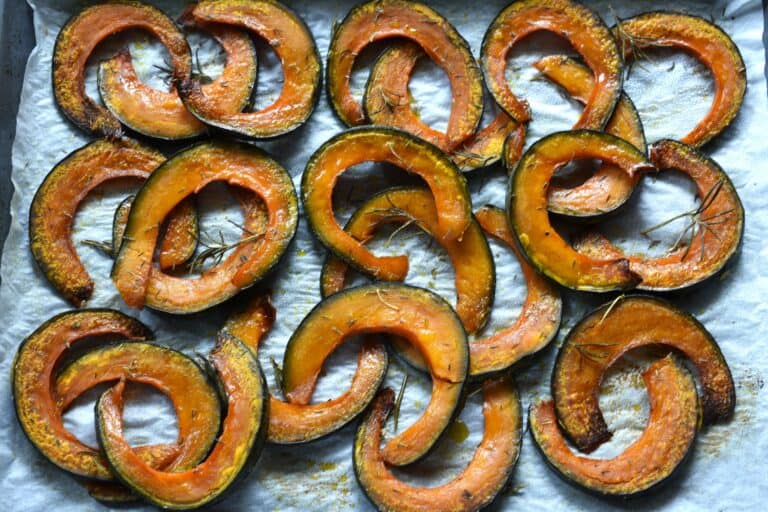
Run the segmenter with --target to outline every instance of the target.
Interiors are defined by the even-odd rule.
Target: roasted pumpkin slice
[[[120,246],[121,245],[131,206],[136,195],[129,195],[118,204],[113,217],[112,234],[111,245],[113,258],[117,256]]]
[[[614,211],[625,203],[631,196],[640,176],[631,177],[615,166],[603,165],[583,183],[574,187],[567,188],[550,186],[548,207],[551,212],[578,217],[591,217]],[[594,87],[594,78],[589,68],[572,58],[564,56],[548,56],[533,64],[546,77],[563,88],[568,94],[581,103],[587,102]],[[612,116],[606,126],[605,131],[628,141],[643,153],[647,151],[645,136],[638,112],[628,96],[622,93]]]
[[[188,509],[200,507],[216,500],[237,481],[245,477],[259,457],[266,437],[268,412],[268,402],[265,395],[266,386],[258,362],[248,348],[236,338],[223,333],[209,356],[226,396],[226,413],[218,439],[208,457],[198,465],[185,471],[171,472],[154,469],[138,458],[123,436],[122,414],[123,408],[123,381],[105,392],[96,403],[96,424],[99,441],[106,458],[120,480],[149,502],[166,509]]]
[[[626,141],[610,134],[585,130],[575,130],[568,132],[559,132],[540,139],[525,153],[510,178],[507,210],[510,225],[523,251],[531,263],[544,274],[562,285],[576,290],[602,292],[631,287],[637,284],[639,278],[629,270],[629,263],[625,258],[597,259],[576,252],[557,232],[550,223],[547,208],[549,183],[556,169],[560,166],[577,159],[598,159],[616,166],[632,177],[639,173],[654,169],[643,153]]]
[[[370,338],[362,345],[358,360],[358,366],[349,389],[334,399],[315,404],[294,404],[283,401],[274,396],[270,396],[268,442],[278,444],[294,444],[308,442],[330,434],[347,424],[366,408],[372,400],[386,374],[388,359],[386,350],[381,344]],[[232,315],[227,321],[224,328],[226,332],[240,339],[256,353],[262,337],[271,329],[276,317],[276,311],[266,296],[257,296],[242,310]]]
[[[599,308],[580,321],[568,335],[558,354],[552,377],[552,392],[560,426],[579,449],[588,453],[612,436],[597,405],[600,385],[608,368],[626,353],[638,347],[658,344],[676,349],[687,357],[697,370],[701,385],[701,401],[704,421],[708,423],[729,418],[733,413],[735,402],[734,385],[728,365],[714,339],[694,317],[657,298],[642,296],[631,296]]]
[[[642,279],[637,288],[642,290],[663,291],[679,290],[701,282],[721,271],[738,252],[744,229],[744,210],[736,189],[727,175],[718,164],[692,147],[676,141],[663,140],[651,145],[651,161],[660,169],[674,169],[687,175],[695,182],[700,203],[698,207],[682,217],[690,218],[692,223],[686,232],[691,231],[690,241],[685,247],[676,247],[669,253],[660,257],[627,256],[606,238],[597,232],[586,233],[574,243],[578,251],[596,258],[627,258],[630,270]]]
[[[221,102],[217,96],[209,93],[199,80],[190,79],[180,83],[180,94],[185,105],[193,115],[206,124],[237,135],[252,138],[269,138],[278,136],[296,129],[308,119],[315,107],[319,96],[322,70],[321,60],[311,32],[299,16],[281,3],[271,0],[258,1],[250,0],[203,0],[193,6],[188,14],[198,23],[236,26],[258,35],[270,45],[281,61],[283,74],[283,85],[279,96],[270,106],[255,112],[235,111]]]
[[[370,73],[363,100],[366,115],[373,124],[396,127],[417,135],[445,151],[450,145],[446,133],[433,129],[419,119],[418,115],[413,111],[408,86],[409,80],[416,64],[425,54],[417,44],[406,42],[389,47],[379,56]],[[524,126],[516,122],[501,111],[488,125],[469,138],[451,152],[450,157],[462,171],[468,171],[487,166],[500,160],[505,139],[510,132],[521,131],[524,139]]]
[[[383,191],[367,201],[351,217],[345,229],[352,236],[364,244],[373,237],[376,229],[384,223],[414,223],[437,240],[450,257],[455,271],[456,311],[468,333],[476,332],[486,324],[493,303],[495,276],[493,257],[484,234],[474,218],[461,240],[445,240],[441,231],[433,197],[429,190],[417,188],[397,188]],[[344,288],[348,267],[342,260],[329,256],[321,275],[321,292],[325,297]]]
[[[130,177],[145,179],[165,160],[162,154],[128,139],[122,139],[117,141],[97,140],[73,152],[55,166],[46,177],[33,198],[30,208],[29,230],[30,246],[33,256],[51,284],[69,301],[76,306],[80,306],[91,297],[94,285],[78,256],[71,238],[72,225],[78,206],[91,190],[108,180]],[[193,205],[185,201],[169,219],[169,225],[173,226],[167,233],[162,243],[160,257],[166,268],[183,263],[195,249],[197,237],[197,218]]]
[[[323,363],[329,354],[347,338],[356,334],[383,332],[403,337],[418,347],[427,363],[432,379],[432,397],[422,416],[408,428],[390,440],[383,452],[384,460],[393,465],[409,464],[424,455],[434,444],[449,424],[461,401],[468,368],[468,349],[465,332],[460,321],[449,305],[437,295],[426,290],[398,284],[383,283],[348,289],[335,294],[318,304],[305,318],[289,340],[284,357],[283,372],[283,390],[288,402],[306,404],[310,400]]]
[[[700,413],[695,384],[691,375],[672,355],[655,362],[642,374],[649,395],[650,411],[648,423],[640,438],[619,455],[611,459],[600,459],[588,458],[572,453],[558,427],[559,423],[553,402],[541,402],[532,406],[529,415],[529,424],[533,439],[550,466],[568,481],[593,493],[612,496],[628,496],[640,494],[668,480],[691,451],[699,427]]]
[[[616,43],[610,31],[598,16],[586,7],[570,0],[518,0],[505,7],[492,22],[484,37],[481,53],[481,60],[488,88],[500,107],[515,120],[522,123],[531,120],[529,105],[512,92],[506,78],[507,58],[513,46],[528,35],[543,30],[555,33],[566,39],[581,56],[595,78],[594,85],[581,115],[574,128],[602,130],[609,120],[621,93],[623,62]]]
[[[349,126],[361,125],[367,121],[362,107],[353,96],[350,87],[350,77],[356,57],[372,42],[399,36],[417,42],[432,60],[444,70],[451,84],[452,105],[445,137],[444,149],[450,151],[473,135],[481,119],[483,107],[483,90],[481,73],[467,42],[443,16],[424,4],[402,0],[375,0],[358,5],[349,12],[342,22],[335,26],[328,53],[327,72],[327,82],[328,94],[332,105],[340,119]]]
[[[133,67],[130,52],[126,49],[112,58],[101,63],[99,70],[99,91],[104,104],[121,122],[132,130],[151,137],[176,140],[202,135],[206,130],[205,125],[189,112],[182,102],[175,88],[163,91],[150,87],[139,80]],[[210,34],[222,47],[226,55],[226,63],[220,75],[208,83],[199,84],[200,94],[220,111],[232,114],[240,113],[248,104],[256,80],[257,66],[255,46],[247,34],[234,28],[215,24],[197,23],[183,15],[181,22],[189,29],[200,29]]]
[[[713,76],[715,93],[710,111],[697,125],[692,131],[681,138],[681,142],[695,146],[702,146],[723,131],[735,118],[741,106],[745,94],[747,81],[746,68],[737,46],[721,28],[707,20],[696,16],[675,12],[650,12],[622,21],[612,28],[625,59],[629,60],[638,54],[638,50],[655,47],[675,47],[688,52],[709,68]]]
[[[508,377],[487,380],[483,384],[483,403],[484,433],[472,459],[460,474],[448,482],[436,487],[416,487],[402,482],[389,469],[385,463],[380,449],[380,445],[384,424],[394,405],[394,394],[390,388],[379,395],[358,429],[355,439],[353,459],[357,480],[372,503],[380,510],[415,511],[476,511],[492,503],[506,485],[516,464],[520,451],[522,432],[522,418],[520,402],[512,379]]]
[[[334,137],[318,149],[310,159],[302,177],[301,193],[305,211],[311,228],[320,241],[337,256],[359,270],[382,280],[400,281],[404,279],[408,269],[408,260],[406,256],[378,257],[342,229],[335,218],[332,206],[332,195],[338,176],[351,166],[368,161],[388,162],[424,179],[434,195],[440,230],[444,240],[460,240],[471,223],[471,201],[465,179],[456,166],[436,147],[406,132],[389,128],[353,128]]]
[[[122,133],[122,128],[118,119],[106,109],[87,97],[85,90],[85,69],[88,58],[99,43],[109,36],[128,29],[139,29],[147,31],[159,39],[169,53],[172,69],[171,80],[175,83],[190,76],[192,68],[191,54],[186,39],[174,22],[158,9],[135,0],[118,0],[88,7],[69,20],[59,32],[53,52],[53,87],[55,100],[65,115],[80,128],[96,135],[117,139]]]
[[[220,142],[206,142],[179,152],[154,172],[138,193],[132,207],[121,248],[112,270],[112,277],[122,297],[129,306],[139,308],[145,306],[172,313],[190,313],[200,311],[226,300],[263,277],[279,260],[295,234],[298,216],[297,200],[291,179],[286,170],[256,147],[243,144]],[[269,214],[268,226],[261,232],[252,231],[247,215],[244,235],[240,243],[223,262],[203,272],[199,278],[186,278],[167,275],[152,265],[152,256],[162,220],[180,201],[215,181],[223,181],[250,191],[262,200]]]

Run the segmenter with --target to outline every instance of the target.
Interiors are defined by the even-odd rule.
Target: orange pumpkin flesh
[[[593,12],[580,4],[567,0],[519,0],[504,8],[494,20],[485,35],[482,47],[482,63],[488,88],[499,106],[516,121],[523,123],[532,119],[526,102],[516,97],[511,90],[506,80],[507,57],[512,47],[526,36],[541,30],[553,32],[567,39],[580,54],[596,78],[595,83],[584,110],[574,128],[602,129],[610,118],[620,94],[622,85],[622,60],[611,32]]]
[[[629,296],[611,305],[607,304],[596,310],[580,321],[569,334],[558,354],[552,377],[552,391],[559,423],[564,432],[581,451],[589,452],[611,437],[598,405],[598,396],[601,382],[609,367],[626,353],[639,347],[657,344],[676,349],[688,358],[697,370],[701,384],[701,401],[704,421],[708,423],[729,418],[733,412],[735,401],[734,385],[727,363],[715,341],[702,325],[691,316],[656,298],[640,296]]]
[[[359,125],[366,122],[365,112],[350,91],[350,78],[355,60],[362,50],[375,41],[395,37],[407,38],[419,44],[431,59],[445,71],[451,84],[452,104],[445,141],[445,149],[450,151],[473,135],[481,118],[483,106],[483,93],[481,73],[467,43],[449,22],[438,13],[421,3],[398,0],[375,0],[354,7],[334,30],[328,53],[327,74],[328,95],[332,105],[341,120],[349,126]]]
[[[735,118],[741,106],[745,94],[747,81],[745,65],[736,45],[724,31],[709,21],[696,16],[673,12],[649,12],[620,22],[613,30],[625,59],[629,60],[640,50],[653,47],[674,47],[687,51],[708,67],[713,76],[715,91],[710,111],[697,125],[693,130],[681,138],[681,142],[698,147],[705,144],[725,129]]]
[[[302,178],[301,193],[305,211],[311,228],[320,241],[337,256],[362,271],[382,280],[399,281],[404,279],[408,269],[408,261],[405,256],[377,257],[341,228],[335,217],[332,206],[332,195],[338,176],[351,166],[368,161],[387,162],[423,178],[434,195],[442,237],[446,240],[460,240],[471,222],[471,202],[465,178],[451,161],[437,148],[406,132],[389,128],[356,128],[339,134],[320,147],[309,160]]]
[[[431,399],[422,416],[408,428],[390,440],[383,452],[384,459],[392,465],[405,465],[423,456],[434,444],[450,422],[460,403],[468,366],[468,350],[465,333],[458,318],[448,304],[432,292],[399,284],[383,283],[340,291],[319,303],[302,322],[290,339],[285,352],[283,364],[283,391],[288,401],[300,404],[309,403],[324,360],[329,354],[348,337],[358,334],[381,332],[397,335],[416,345],[427,362],[433,385]]]
[[[191,113],[206,124],[243,136],[254,138],[274,137],[296,129],[308,119],[314,108],[320,91],[321,68],[320,58],[311,33],[303,21],[287,7],[274,1],[232,0],[204,0],[191,7],[190,15],[195,21],[206,24],[213,23],[239,27],[254,33],[268,42],[282,63],[283,84],[279,97],[269,106],[256,112],[235,111],[206,90],[198,80],[186,80],[180,84],[180,94],[185,105]]]
[[[702,210],[698,215],[706,227],[696,228],[692,234],[691,241],[687,246],[675,248],[670,253],[659,257],[627,256],[602,235],[596,232],[588,233],[576,241],[575,247],[578,251],[599,259],[623,257],[628,260],[630,270],[642,279],[637,288],[642,290],[665,291],[682,289],[701,282],[721,271],[738,252],[744,229],[744,210],[736,189],[727,175],[718,164],[692,147],[672,140],[663,140],[651,145],[651,161],[660,169],[672,169],[681,171],[694,181]]]
[[[510,225],[523,251],[531,263],[543,273],[564,286],[577,290],[602,292],[631,287],[638,283],[638,279],[629,269],[628,261],[624,258],[596,259],[577,252],[557,233],[550,223],[547,208],[549,183],[556,169],[570,161],[587,158],[603,160],[620,168],[630,177],[642,172],[654,169],[642,153],[629,143],[610,134],[585,130],[577,130],[568,132],[560,132],[542,138],[529,149],[518,164],[510,180],[507,210]]]
[[[630,177],[619,168],[609,165],[603,165],[582,184],[569,188],[550,186],[548,207],[551,212],[572,216],[586,217],[604,214],[615,210],[626,202],[631,196],[640,176]],[[587,102],[594,87],[594,79],[589,68],[569,57],[561,56],[550,56],[537,61],[534,66],[548,78],[563,88],[568,94],[581,103]],[[644,131],[637,111],[627,95],[622,94],[611,117],[606,126],[605,131],[628,141],[643,153],[647,151]]]
[[[345,229],[353,237],[363,243],[373,238],[376,228],[385,223],[399,223],[414,222],[423,230],[435,238],[448,254],[454,267],[457,300],[455,309],[467,332],[472,333],[482,328],[486,322],[493,302],[495,271],[492,254],[481,229],[473,219],[461,241],[445,240],[441,231],[433,197],[429,190],[414,188],[387,189],[368,200],[352,216]],[[342,261],[330,256],[321,275],[323,296],[327,296],[343,289],[348,267]]]
[[[172,78],[174,82],[190,76],[192,64],[190,51],[184,36],[171,19],[154,7],[132,0],[120,0],[88,7],[69,20],[59,32],[53,52],[53,89],[56,102],[69,119],[82,129],[93,134],[114,138],[120,137],[122,130],[120,122],[107,110],[85,95],[85,68],[88,58],[99,43],[109,36],[127,29],[140,29],[145,30],[157,37],[169,53],[173,70]]]
[[[474,511],[489,505],[504,488],[516,464],[520,451],[522,431],[522,415],[518,396],[511,378],[488,379],[483,385],[483,401],[484,433],[472,459],[460,474],[445,484],[430,488],[412,486],[401,481],[387,467],[380,451],[380,444],[385,421],[394,406],[394,394],[390,388],[380,394],[361,424],[356,434],[353,454],[356,478],[368,497],[379,510],[418,511]]]
[[[386,350],[382,345],[372,340],[368,340],[362,345],[358,360],[358,366],[349,389],[334,399],[316,404],[294,404],[280,400],[274,396],[270,396],[268,442],[278,444],[292,444],[308,442],[332,433],[345,425],[355,417],[370,403],[386,373],[388,362]],[[266,296],[259,296],[249,302],[243,310],[231,316],[226,322],[224,330],[242,341],[255,353],[263,336],[271,329],[276,317],[276,311]]]

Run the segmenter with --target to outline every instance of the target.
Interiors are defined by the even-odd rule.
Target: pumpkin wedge
[[[547,207],[550,180],[558,167],[574,160],[588,158],[602,160],[618,167],[631,177],[654,168],[643,153],[629,143],[613,135],[587,130],[576,130],[568,132],[559,132],[540,139],[526,152],[510,177],[507,210],[510,225],[523,251],[530,262],[544,274],[564,286],[577,290],[599,292],[604,292],[635,286],[640,279],[629,270],[629,262],[624,258],[596,259],[577,252],[560,236],[550,223]]]
[[[620,169],[610,165],[602,165],[582,184],[569,188],[550,186],[548,207],[551,212],[570,216],[585,217],[593,217],[614,211],[628,201],[641,176],[630,177]],[[572,58],[565,56],[548,56],[533,64],[546,77],[561,87],[572,97],[583,104],[587,102],[594,87],[594,78],[589,68]],[[628,141],[643,153],[647,151],[645,135],[638,112],[629,97],[622,93],[611,118],[605,127],[605,131]]]
[[[383,280],[403,281],[408,269],[408,259],[404,256],[378,257],[342,229],[335,217],[332,206],[332,195],[338,176],[351,166],[368,161],[386,162],[399,167],[424,179],[434,195],[440,229],[444,240],[460,240],[471,223],[471,202],[465,178],[454,164],[436,147],[406,132],[389,128],[374,127],[350,129],[332,138],[317,150],[310,159],[302,177],[301,194],[304,207],[310,227],[320,241],[332,252],[358,270]]]
[[[216,141],[199,144],[176,154],[153,173],[138,193],[131,209],[122,244],[112,270],[112,278],[125,303],[134,308],[149,307],[167,312],[184,314],[204,310],[229,298],[261,278],[276,265],[295,234],[298,217],[297,201],[292,181],[285,169],[259,149],[249,145]],[[220,264],[206,270],[197,278],[184,278],[164,274],[151,263],[161,221],[179,202],[216,180],[246,189],[260,197],[268,212],[268,224],[263,231],[254,231],[247,215],[245,233],[240,243]]]
[[[558,354],[552,376],[552,394],[557,412],[558,422],[564,432],[581,451],[589,452],[611,437],[598,405],[600,384],[609,367],[626,353],[636,348],[656,344],[675,349],[687,357],[697,370],[701,385],[701,402],[704,423],[727,419],[732,415],[735,404],[735,390],[729,367],[714,339],[695,318],[658,298],[643,296],[630,296],[611,304],[604,305],[588,315],[577,324],[568,335]]]
[[[258,139],[275,137],[289,132],[299,127],[309,118],[318,100],[322,73],[320,56],[311,33],[302,19],[286,6],[274,0],[203,0],[190,7],[189,16],[197,22],[207,24],[212,23],[242,28],[262,38],[270,45],[281,61],[283,74],[283,85],[279,96],[270,106],[255,112],[235,111],[220,102],[217,96],[209,94],[199,80],[192,78],[180,83],[180,95],[185,105],[193,115],[206,124],[239,136]]]
[[[691,451],[699,426],[699,407],[694,380],[688,371],[670,355],[652,364],[643,374],[650,402],[650,414],[647,426],[640,437],[621,454],[611,459],[593,459],[574,454],[567,445],[559,429],[553,402],[541,402],[532,406],[529,415],[529,426],[535,443],[551,467],[567,481],[593,493],[609,496],[631,496],[641,494],[667,481]]]
[[[418,2],[399,0],[373,0],[354,7],[334,29],[328,53],[327,72],[327,88],[331,104],[341,120],[349,126],[361,125],[367,121],[362,105],[353,97],[350,87],[350,77],[356,57],[370,44],[376,41],[396,37],[405,38],[418,43],[431,59],[444,70],[451,84],[452,104],[445,139],[445,150],[450,151],[473,135],[481,118],[483,107],[483,92],[481,72],[466,41],[446,19],[428,6]]]
[[[450,423],[460,404],[467,375],[469,355],[465,332],[460,321],[449,305],[437,295],[426,290],[398,284],[382,283],[343,290],[322,301],[307,315],[289,340],[283,360],[283,392],[289,402],[303,404],[309,403],[324,360],[331,352],[347,338],[356,334],[380,332],[398,335],[418,347],[427,363],[432,379],[432,397],[422,416],[408,428],[391,439],[383,451],[383,457],[389,464],[404,465],[413,462],[427,453]]]
[[[530,34],[544,30],[552,32],[566,39],[581,56],[596,78],[593,89],[575,128],[601,130],[609,120],[621,93],[623,62],[616,43],[610,31],[598,16],[586,7],[570,0],[518,0],[505,7],[492,22],[482,42],[481,59],[487,86],[499,106],[511,117],[521,123],[530,121],[531,115],[528,104],[513,93],[506,79],[507,56],[514,45]]]
[[[372,239],[378,226],[387,223],[414,223],[421,229],[435,238],[450,257],[455,271],[456,311],[468,334],[481,330],[487,320],[493,303],[495,274],[493,257],[484,235],[474,218],[461,241],[445,240],[441,233],[433,196],[429,190],[417,188],[392,188],[377,194],[363,204],[351,217],[344,230],[363,244]],[[348,269],[347,264],[331,255],[326,261],[321,274],[321,293],[325,297],[343,289]]]
[[[671,252],[659,257],[627,256],[602,235],[596,232],[589,232],[577,239],[574,246],[577,251],[599,259],[620,257],[628,259],[630,271],[641,277],[638,289],[656,291],[669,291],[683,289],[702,282],[721,272],[738,252],[744,231],[744,210],[735,187],[728,176],[717,163],[691,146],[671,140],[663,140],[651,145],[651,160],[660,170],[669,169],[680,171],[689,176],[695,183],[700,206],[681,217],[691,220],[684,234],[691,234],[687,245],[674,247]]]
[[[80,128],[95,135],[116,138],[122,135],[122,128],[118,119],[107,110],[88,97],[85,92],[85,69],[87,60],[98,44],[109,36],[128,29],[139,29],[147,31],[159,39],[169,53],[172,69],[171,79],[174,83],[189,76],[192,69],[191,54],[186,39],[174,22],[158,9],[135,0],[118,0],[87,7],[70,19],[59,32],[53,52],[53,89],[56,102],[64,114]]]
[[[123,436],[122,414],[124,380],[106,391],[98,400],[96,406],[96,423],[99,442],[108,462],[123,483],[152,504],[166,509],[183,510],[201,507],[218,499],[235,483],[246,477],[260,455],[266,437],[268,412],[268,402],[265,398],[266,386],[258,363],[247,347],[236,338],[222,334],[209,356],[226,396],[226,412],[219,437],[207,458],[195,467],[181,472],[169,472],[154,469],[137,457]]]
[[[723,30],[709,21],[699,17],[677,12],[657,12],[645,13],[629,19],[622,20],[612,29],[625,59],[629,61],[634,58],[644,49],[656,47],[675,47],[690,53],[709,69],[713,77],[715,90],[711,108],[707,115],[700,121],[692,131],[682,137],[679,141],[698,147],[704,145],[730,125],[740,109],[745,94],[747,81],[746,68],[737,46]]]
[[[516,464],[520,451],[522,432],[522,413],[518,395],[511,377],[488,379],[483,384],[483,403],[484,433],[472,459],[461,473],[447,483],[431,488],[417,487],[404,483],[391,472],[385,463],[380,448],[383,427],[388,415],[394,407],[394,394],[390,388],[382,392],[372,406],[358,429],[355,439],[353,459],[357,480],[374,506],[380,510],[419,511],[475,511],[490,505],[506,485]]]

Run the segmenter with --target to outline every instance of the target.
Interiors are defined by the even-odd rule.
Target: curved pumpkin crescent
[[[172,76],[174,83],[189,77],[192,69],[191,55],[186,39],[174,22],[158,9],[135,0],[119,0],[112,2],[87,7],[68,21],[58,34],[53,52],[53,89],[56,102],[69,119],[86,132],[117,139],[122,133],[120,122],[107,110],[86,96],[85,89],[85,68],[88,58],[99,43],[109,36],[127,29],[140,29],[148,31],[159,39],[169,53],[173,69]]]
[[[543,30],[551,31],[567,39],[580,54],[597,79],[583,112],[574,128],[601,130],[609,120],[620,95],[623,81],[622,73],[623,65],[620,53],[612,34],[599,17],[586,7],[570,0],[518,0],[503,9],[492,22],[484,37],[481,53],[481,60],[488,88],[499,106],[514,119],[521,123],[531,120],[528,104],[514,95],[506,80],[507,57],[512,47],[518,42],[532,33]]]

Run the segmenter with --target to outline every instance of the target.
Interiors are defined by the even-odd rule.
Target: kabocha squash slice
[[[30,246],[33,256],[50,283],[69,301],[78,307],[91,297],[94,285],[78,256],[71,238],[73,220],[79,204],[91,191],[105,181],[129,177],[145,179],[165,160],[162,154],[128,139],[122,139],[117,141],[97,140],[73,152],[55,166],[46,177],[34,196],[30,208],[29,228]],[[185,201],[169,219],[168,223],[171,227],[162,242],[160,260],[165,269],[183,263],[195,249],[197,217],[192,204]]]
[[[394,394],[391,389],[384,390],[378,397],[366,415],[357,431],[354,444],[353,459],[357,480],[370,500],[378,510],[417,511],[475,511],[490,505],[507,484],[518,459],[522,439],[522,418],[520,402],[512,378],[507,377],[486,380],[483,384],[483,401],[484,433],[472,459],[460,474],[443,485],[430,488],[412,486],[401,481],[390,471],[383,459],[380,449],[383,426],[394,405]]]
[[[388,359],[386,349],[379,343],[372,339],[368,339],[362,344],[358,360],[358,366],[349,389],[334,399],[314,404],[293,404],[270,395],[268,441],[277,444],[295,444],[308,442],[325,436],[343,427],[363,411],[373,399],[386,374]],[[276,317],[276,312],[267,296],[258,296],[248,302],[244,309],[232,315],[225,324],[224,331],[240,339],[255,353],[263,336],[271,329]]]
[[[556,231],[550,223],[547,208],[549,183],[557,167],[574,160],[587,158],[598,159],[616,166],[632,177],[639,173],[655,169],[642,153],[629,143],[610,134],[585,130],[576,130],[568,132],[559,132],[542,138],[527,151],[518,164],[510,178],[507,209],[510,225],[526,257],[539,271],[564,286],[577,290],[603,292],[635,286],[640,279],[629,270],[629,263],[625,258],[597,259],[576,252]]]
[[[682,137],[679,141],[698,147],[705,144],[724,130],[735,118],[741,106],[745,94],[747,81],[746,68],[737,46],[723,30],[709,21],[699,17],[677,12],[649,12],[626,20],[622,20],[612,29],[625,60],[630,60],[642,55],[642,50],[655,47],[673,47],[681,49],[693,55],[711,71],[714,81],[714,95],[710,111],[696,126],[692,131]]]
[[[506,79],[507,57],[513,46],[530,34],[543,30],[555,33],[566,39],[581,56],[596,78],[594,86],[583,111],[574,128],[601,130],[609,120],[620,96],[623,80],[622,72],[623,66],[621,55],[612,34],[599,17],[586,7],[570,0],[516,0],[503,9],[492,22],[484,37],[481,53],[481,61],[487,85],[496,102],[509,116],[521,123],[530,121],[531,115],[528,104],[513,93]]]
[[[353,214],[344,230],[363,244],[372,239],[378,226],[387,223],[414,223],[428,234],[434,237],[448,254],[455,269],[456,311],[468,333],[476,332],[484,326],[489,316],[493,301],[495,276],[493,257],[483,232],[473,218],[461,241],[445,240],[441,231],[433,197],[429,190],[417,188],[396,188],[386,190],[372,197]],[[343,289],[348,268],[346,264],[331,255],[326,261],[321,274],[321,292],[324,297]]]
[[[281,3],[270,0],[261,1],[247,0],[203,0],[194,5],[188,13],[196,22],[207,24],[212,23],[239,27],[257,35],[268,43],[281,61],[283,74],[283,85],[279,96],[270,106],[255,112],[235,112],[209,94],[199,80],[191,78],[180,83],[181,98],[191,113],[206,124],[239,136],[258,139],[275,137],[289,132],[299,127],[309,118],[319,98],[322,70],[321,60],[311,32],[299,16]]]
[[[112,253],[113,258],[117,256],[121,245],[131,206],[136,195],[129,195],[119,203],[113,216],[112,235],[111,241]]]
[[[541,402],[532,406],[529,413],[529,427],[536,445],[551,467],[568,482],[598,495],[627,497],[641,494],[667,481],[691,452],[699,427],[700,413],[695,384],[691,375],[672,355],[651,364],[643,374],[650,402],[650,414],[647,426],[639,438],[622,453],[611,459],[596,459],[583,457],[572,452],[559,429],[553,402]]]
[[[392,438],[383,450],[383,458],[391,465],[406,465],[423,456],[434,444],[447,427],[460,405],[467,374],[469,356],[466,335],[460,321],[449,305],[440,297],[426,290],[398,284],[382,283],[343,290],[322,301],[308,314],[291,337],[286,348],[283,364],[283,391],[287,400],[293,403],[304,404],[309,402],[324,361],[329,354],[348,337],[358,334],[381,332],[401,336],[419,348],[427,363],[432,379],[432,396],[421,417],[405,430]]]
[[[146,305],[154,309],[175,313],[190,313],[203,310],[230,298],[241,290],[252,285],[276,265],[295,234],[298,217],[297,201],[292,181],[285,169],[257,148],[243,144],[220,142],[207,142],[192,147],[178,153],[154,172],[138,193],[132,207],[121,248],[113,266],[112,278],[125,303],[137,309]],[[197,278],[184,278],[164,274],[152,264],[151,256],[155,246],[162,219],[184,198],[199,191],[214,181],[223,181],[256,194],[263,202],[268,212],[268,223],[262,232],[253,231],[246,216],[246,229],[241,242],[220,264],[206,270]]]
[[[172,69],[171,82],[175,83],[186,78],[191,74],[192,66],[191,54],[186,39],[174,22],[158,9],[135,0],[119,0],[87,7],[69,20],[59,32],[53,52],[53,87],[55,100],[65,115],[79,127],[89,133],[110,138],[118,138],[122,133],[122,128],[118,119],[107,110],[88,97],[85,92],[85,69],[87,60],[98,44],[109,36],[128,29],[142,29],[157,37],[169,53]]]
[[[641,176],[631,177],[615,166],[603,165],[582,184],[568,188],[550,186],[549,193],[548,207],[551,212],[578,217],[591,217],[614,211],[628,201]],[[548,56],[533,64],[546,77],[561,87],[572,97],[583,104],[587,102],[594,87],[594,79],[590,69],[572,58],[564,56]],[[638,112],[629,97],[622,93],[611,118],[604,130],[627,141],[646,154],[647,148],[643,127]]]
[[[630,296],[599,308],[580,321],[568,335],[558,354],[552,376],[552,392],[559,424],[565,433],[581,451],[589,452],[611,437],[598,405],[600,384],[609,367],[626,353],[635,348],[656,344],[675,349],[687,357],[697,370],[701,386],[701,405],[705,424],[726,419],[732,415],[735,404],[735,390],[729,367],[714,339],[695,318],[658,298],[643,296]]]
[[[689,176],[696,184],[699,206],[683,216],[689,223],[684,234],[690,233],[688,245],[673,247],[672,252],[656,258],[626,255],[602,235],[596,232],[589,232],[577,239],[574,246],[578,251],[596,258],[611,258],[622,257],[628,260],[630,270],[642,279],[637,288],[642,290],[669,291],[690,287],[719,273],[737,253],[743,236],[744,226],[744,210],[736,189],[727,175],[718,164],[692,147],[676,141],[663,140],[651,145],[651,161],[660,169],[672,169],[680,171]]]
[[[186,109],[174,87],[167,91],[155,89],[141,82],[133,67],[130,52],[126,49],[100,64],[98,78],[100,95],[106,107],[123,124],[132,130],[150,137],[175,140],[195,137],[204,134],[207,127]],[[199,29],[211,35],[222,47],[226,55],[226,62],[221,74],[211,81],[200,85],[200,94],[220,111],[232,114],[240,113],[248,104],[256,80],[257,66],[255,45],[247,34],[236,29],[215,24],[196,23],[187,16],[183,16],[180,21],[187,29]]]
[[[408,260],[406,256],[378,257],[342,229],[335,218],[332,206],[332,195],[337,179],[348,167],[368,161],[387,162],[419,176],[425,180],[435,198],[439,226],[444,240],[460,240],[471,222],[471,201],[465,179],[456,166],[436,147],[406,132],[389,128],[353,128],[332,138],[317,150],[310,159],[302,177],[301,193],[304,207],[310,227],[320,241],[333,253],[357,269],[382,280],[399,281],[404,279],[408,269]]]
[[[349,126],[361,125],[367,121],[361,104],[354,98],[350,89],[350,78],[355,60],[362,50],[375,41],[396,37],[405,38],[418,43],[432,60],[445,71],[451,84],[452,105],[446,133],[444,149],[450,151],[473,135],[481,118],[483,107],[483,90],[481,73],[467,42],[443,16],[424,4],[401,0],[374,0],[354,7],[341,22],[335,26],[328,53],[327,72],[327,87],[332,106],[341,120]]]
[[[260,455],[266,437],[268,416],[268,401],[265,394],[266,386],[258,363],[247,347],[235,337],[222,334],[208,357],[220,380],[220,385],[226,394],[226,412],[219,437],[212,450],[205,460],[193,468],[179,472],[155,470],[137,457],[123,436],[122,414],[123,408],[123,381],[105,392],[96,403],[96,423],[99,442],[107,460],[122,482],[149,502],[162,508],[179,510],[196,508],[210,503],[219,498],[235,483],[247,475]]]

